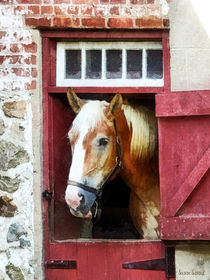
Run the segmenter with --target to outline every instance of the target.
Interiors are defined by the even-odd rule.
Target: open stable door
[[[158,117],[159,135],[159,166],[161,194],[161,238],[165,240],[210,240],[210,138],[210,91],[196,91],[192,92],[177,92],[166,94],[156,96],[156,116]]]

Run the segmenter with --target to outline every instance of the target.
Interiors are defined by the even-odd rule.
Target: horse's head
[[[72,164],[71,164],[65,198],[71,212],[75,216],[85,218],[92,218],[92,214],[91,209],[96,199],[97,193],[105,181],[114,175],[116,167],[119,163],[118,137],[115,125],[115,116],[120,112],[122,104],[122,98],[120,94],[115,95],[110,104],[104,101],[89,101],[85,103],[80,99],[77,96],[72,89],[68,89],[67,96],[70,105],[76,114],[76,117],[68,134],[72,151]]]

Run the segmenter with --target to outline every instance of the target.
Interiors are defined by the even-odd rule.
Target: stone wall
[[[0,280],[44,279],[43,273],[42,216],[41,200],[42,182],[42,113],[41,50],[41,40],[39,28],[133,28],[162,28],[168,25],[167,15],[168,11],[168,4],[166,0],[0,0],[0,132],[0,245]]]
[[[11,1],[1,1],[0,4],[0,230],[0,279],[4,280],[12,279],[16,280],[21,279],[42,279],[42,271],[41,267],[42,257],[42,251],[39,249],[42,247],[41,214],[41,175],[40,168],[41,162],[40,158],[41,152],[41,114],[40,109],[41,99],[40,52],[40,37],[38,31],[33,31],[25,27],[24,20],[24,15],[18,7]]]

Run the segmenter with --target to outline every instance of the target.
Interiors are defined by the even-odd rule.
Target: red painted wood
[[[154,280],[163,280],[167,279],[164,271],[154,271],[132,270],[123,269],[121,264],[137,261],[149,260],[164,257],[164,245],[160,242],[125,242],[114,242],[92,241],[84,243],[82,242],[60,244],[52,243],[50,248],[51,254],[51,258],[47,260],[56,259],[77,259],[77,270],[47,270],[46,280],[52,280],[61,278],[64,279],[90,280],[94,279],[107,280],[111,279],[118,280],[143,280],[147,279]]]
[[[205,91],[197,91],[199,92],[186,93],[182,92],[160,95],[156,95],[156,112],[159,117],[158,123],[159,129],[159,166],[161,194],[161,237],[164,239],[176,240],[195,239],[201,240],[210,239],[210,233],[207,221],[210,217],[210,191],[209,187],[210,175],[209,169],[210,163],[209,145],[210,141],[210,131],[209,92]]]
[[[108,94],[114,94],[120,92],[118,93],[126,94],[131,97],[135,97],[137,93],[138,94],[152,93],[153,95],[157,93],[161,93],[165,90],[164,89],[163,87],[118,87],[116,84],[116,87],[74,87],[74,91],[78,93],[93,94],[93,93]],[[53,93],[66,93],[67,91],[67,87],[61,87],[49,86],[48,88],[48,92]]]
[[[203,91],[181,92],[175,92],[168,94],[163,95],[165,96],[159,95],[156,96],[156,116],[159,117],[165,117],[169,116],[170,117],[175,116],[208,115],[210,114],[210,91],[205,90]]]
[[[170,68],[170,49],[169,38],[169,34],[167,30],[166,29],[163,33],[162,41],[163,55],[163,66],[164,72],[163,70],[164,78],[164,91],[168,93],[169,92],[171,91],[171,85]]]
[[[111,30],[84,30],[58,31],[54,30],[42,31],[41,34],[43,38],[64,39],[71,39],[76,40],[80,39],[84,40],[86,39],[90,40],[91,39],[95,41],[96,40],[107,40],[111,39],[123,41],[121,40],[130,40],[134,39],[139,40],[139,39],[144,40],[142,39],[153,40],[161,40],[163,36],[164,31],[160,30],[160,31],[149,30],[145,31],[133,30],[113,30],[109,29]]]
[[[184,182],[177,191],[176,193],[170,202],[170,213],[167,214],[170,216],[175,216],[181,207],[196,187],[203,177],[209,168],[210,166],[210,147],[204,154],[198,163],[194,168],[190,174],[188,176]]]
[[[210,232],[210,218],[208,217],[197,216],[191,217],[193,216],[182,216],[178,217],[162,217],[161,220],[161,238],[165,240],[209,240]]]

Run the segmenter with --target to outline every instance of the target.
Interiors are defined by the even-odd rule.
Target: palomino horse
[[[103,101],[90,101],[84,102],[78,97],[70,87],[67,93],[68,100],[70,105],[76,114],[76,117],[68,134],[72,150],[72,164],[71,164],[65,198],[71,213],[75,216],[85,218],[92,218],[97,198],[101,196],[102,189],[106,181],[111,180],[118,174],[124,180],[131,190],[129,208],[131,217],[134,225],[140,234],[146,239],[159,239],[159,214],[160,205],[159,182],[157,164],[157,128],[154,113],[145,107],[135,105],[123,104],[122,98],[120,94],[116,94],[110,103]]]

